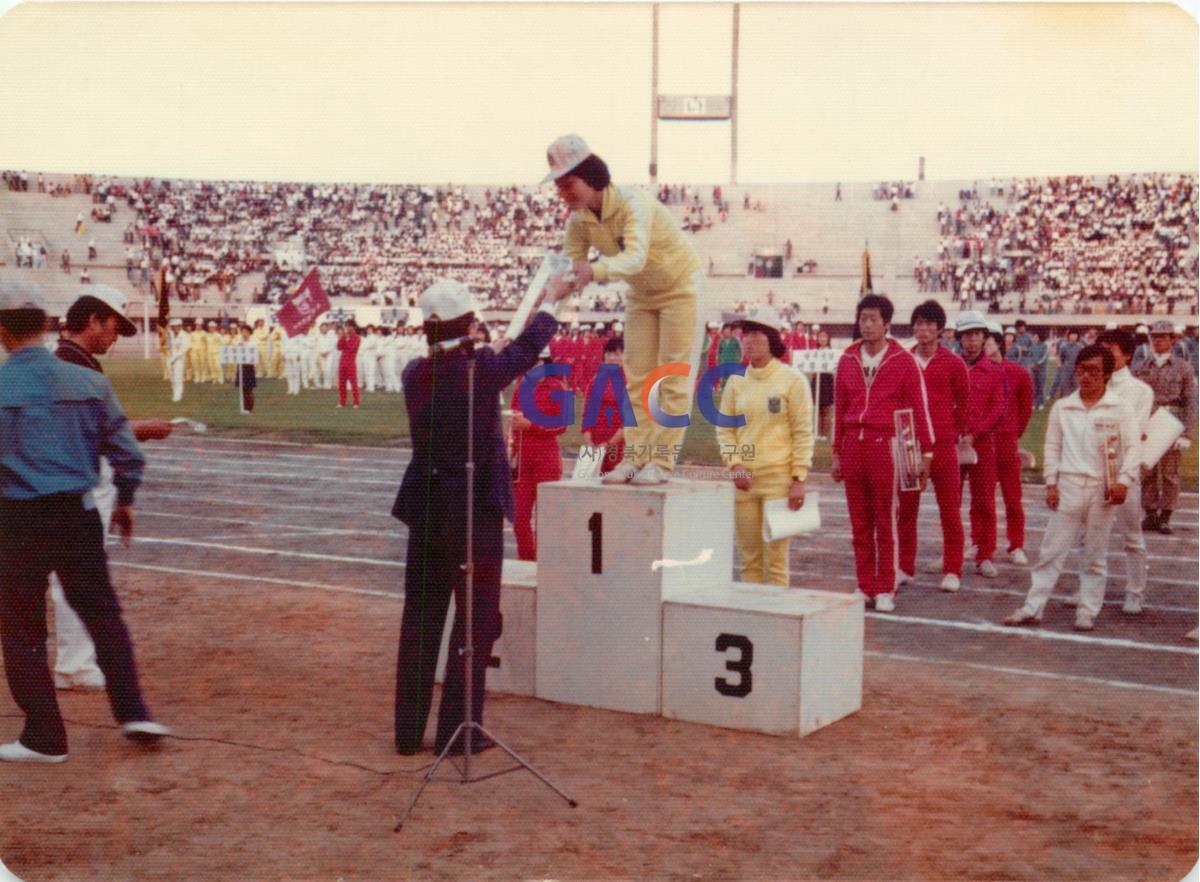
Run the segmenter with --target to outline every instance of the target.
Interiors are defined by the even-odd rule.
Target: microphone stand
[[[574,809],[578,802],[557,787],[529,763],[473,718],[474,676],[473,608],[474,592],[474,571],[473,554],[475,467],[474,454],[474,416],[476,359],[473,339],[468,337],[438,342],[430,348],[435,352],[445,352],[462,347],[467,357],[467,384],[468,396],[466,477],[467,481],[465,538],[466,542],[466,559],[462,567],[465,585],[463,606],[455,614],[465,616],[465,644],[461,651],[464,667],[464,695],[465,717],[426,774],[404,813],[393,829],[398,833],[414,809],[418,800],[455,743],[462,739],[464,750],[460,784],[473,783],[524,769],[528,771],[561,797]],[[474,732],[491,739],[515,761],[517,765],[479,777],[471,778],[471,762]]]

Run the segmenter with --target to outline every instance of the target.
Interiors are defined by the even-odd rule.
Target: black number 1
[[[739,682],[732,684],[724,678],[715,678],[715,688],[722,695],[733,697],[744,697],[752,692],[752,679],[751,668],[753,660],[753,644],[746,636],[723,633],[716,638],[715,651],[722,653],[733,648],[740,650],[740,658],[735,661],[726,661],[726,670],[740,674]]]
[[[592,534],[592,553],[591,572],[594,574],[602,574],[602,517],[601,513],[593,513],[588,522],[588,529]]]

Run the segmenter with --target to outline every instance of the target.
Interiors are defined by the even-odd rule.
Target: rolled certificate
[[[572,265],[571,260],[559,253],[547,251],[537,271],[534,275],[517,310],[503,336],[514,340],[525,328],[547,283],[554,277],[569,271]],[[561,299],[555,306],[555,314],[557,314],[557,305],[562,303]]]
[[[1165,407],[1160,407],[1149,420],[1146,427],[1146,438],[1141,448],[1142,462],[1146,468],[1153,468],[1184,432],[1184,424]]]

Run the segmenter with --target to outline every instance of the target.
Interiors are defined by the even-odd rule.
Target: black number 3
[[[726,670],[740,674],[740,680],[734,684],[723,678],[715,678],[715,688],[722,695],[743,698],[752,692],[752,677],[751,668],[753,660],[753,644],[746,636],[723,633],[716,638],[716,651],[722,653],[735,647],[741,652],[737,661],[726,661]]]

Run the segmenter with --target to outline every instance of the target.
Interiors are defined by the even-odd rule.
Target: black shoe
[[[1169,520],[1172,512],[1168,510],[1163,510],[1159,515],[1157,519],[1156,527],[1159,533],[1165,535],[1172,535],[1173,531],[1169,524]]]
[[[396,754],[407,756],[415,755],[421,752],[423,748],[423,746],[419,741],[415,747],[396,745]]]
[[[472,733],[472,755],[476,755],[490,749],[496,747],[496,741],[481,733]],[[447,753],[448,756],[463,756],[465,752],[465,734],[462,734],[455,740]],[[435,754],[441,755],[444,745],[434,747]]]
[[[1142,522],[1142,531],[1148,531],[1157,530],[1158,526],[1158,514],[1154,511],[1147,511],[1146,516]]]

